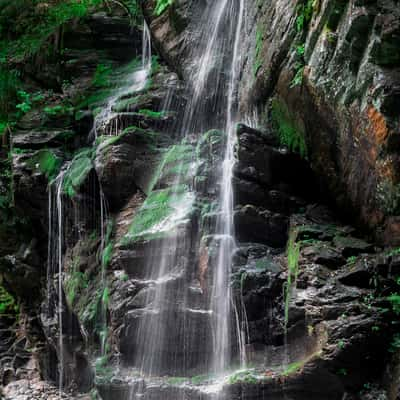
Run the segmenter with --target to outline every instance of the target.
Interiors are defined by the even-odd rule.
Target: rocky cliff
[[[32,57],[23,58],[7,55],[7,68],[18,71],[20,83],[14,120],[3,127],[1,190],[0,269],[0,379],[5,399],[177,399],[235,399],[396,400],[400,396],[399,270],[400,266],[399,183],[400,30],[399,3],[392,1],[231,1],[225,5],[233,22],[242,11],[237,67],[228,67],[235,59],[235,47],[230,48],[234,22],[215,32],[218,56],[206,58],[208,76],[197,100],[194,79],[212,42],[204,32],[210,21],[209,2],[177,0],[169,2],[148,1],[133,9],[132,2],[92,2],[86,13],[62,22]],[[232,304],[227,320],[228,367],[223,377],[213,371],[218,320],[213,305],[218,277],[215,273],[225,238],[221,233],[221,190],[227,135],[221,123],[229,89],[229,72],[239,71],[233,92],[240,117],[234,129],[234,163],[232,167],[232,220],[235,244],[226,281]],[[49,55],[44,49],[56,43],[57,53]],[[153,56],[150,60],[147,46],[151,36]]]

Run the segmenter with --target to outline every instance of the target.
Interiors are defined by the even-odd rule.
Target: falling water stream
[[[47,289],[47,318],[54,317],[54,307],[57,311],[58,331],[58,382],[59,394],[61,399],[64,385],[64,357],[65,353],[63,337],[64,333],[63,318],[64,307],[63,302],[63,250],[65,237],[64,226],[64,179],[71,164],[67,162],[56,178],[49,183],[48,190],[48,216],[49,220],[48,237]],[[106,135],[117,135],[119,131],[117,114],[112,110],[116,103],[123,95],[140,91],[144,89],[151,71],[152,58],[150,32],[146,22],[144,20],[143,31],[142,57],[140,66],[135,66],[133,71],[124,77],[125,81],[124,85],[115,92],[107,101],[101,112],[96,115],[92,130],[97,138],[99,134]],[[100,185],[99,195],[100,217],[101,253],[105,247],[105,235],[108,218],[105,197]],[[57,293],[58,303],[57,307],[51,304],[52,279],[57,274]],[[99,321],[104,327],[106,323],[106,309],[103,304]],[[105,269],[102,265],[102,278],[103,288],[106,288]],[[105,348],[104,331],[101,346],[101,353],[104,354]]]
[[[199,138],[202,132],[212,129],[224,130],[223,158],[219,185],[218,216],[216,227],[212,235],[217,245],[217,256],[212,269],[210,297],[208,302],[193,302],[191,290],[197,286],[187,279],[191,269],[190,253],[197,245],[184,227],[163,239],[150,245],[145,267],[151,283],[145,298],[146,307],[136,311],[132,314],[137,323],[133,338],[134,364],[144,379],[163,374],[191,376],[200,373],[211,373],[221,381],[236,354],[231,354],[233,347],[239,354],[241,365],[245,364],[245,345],[246,332],[242,328],[238,313],[233,304],[230,285],[230,274],[233,253],[236,249],[233,224],[233,200],[232,173],[235,160],[234,151],[236,140],[236,123],[238,119],[238,89],[240,65],[240,40],[244,11],[244,0],[218,0],[208,4],[200,21],[201,32],[199,40],[193,48],[191,57],[194,61],[189,74],[191,78],[188,84],[188,100],[180,127],[182,143],[190,143],[192,136]],[[176,212],[185,215],[185,210],[191,208],[196,194],[192,191],[180,199],[178,188],[190,181],[190,171],[196,170],[196,158],[187,172],[180,164],[169,195],[177,198]],[[140,385],[133,389],[130,396],[132,400],[141,394],[144,386]],[[203,352],[210,356],[205,361],[199,354]],[[210,330],[212,334],[208,339],[204,329]],[[232,343],[232,338],[236,338],[238,343]],[[157,227],[166,231],[167,227]]]
[[[114,91],[113,95],[108,98],[106,104],[95,117],[92,130],[96,138],[100,135],[119,135],[121,127],[119,125],[118,113],[113,110],[118,101],[125,95],[132,93],[139,92],[145,88],[151,71],[152,60],[151,47],[151,42],[150,31],[145,20],[143,26],[142,45],[142,54],[141,65],[133,65],[133,71],[127,75],[123,75],[124,83],[120,88]]]
[[[145,267],[148,272],[145,299],[146,307],[135,311],[136,329],[132,337],[134,366],[141,377],[145,379],[165,373],[190,375],[195,372],[210,373],[222,378],[226,374],[232,359],[239,356],[242,367],[245,362],[245,334],[231,295],[230,274],[233,254],[236,248],[233,221],[233,199],[232,176],[235,159],[236,124],[239,119],[238,103],[240,60],[240,42],[244,11],[244,0],[218,0],[208,4],[199,25],[201,30],[198,44],[192,49],[194,63],[189,74],[193,77],[188,84],[188,100],[179,129],[183,142],[188,143],[207,130],[218,129],[224,131],[223,154],[218,200],[218,215],[215,230],[212,235],[216,244],[217,254],[212,270],[210,293],[199,302],[193,302],[193,295],[202,291],[195,282],[188,285],[188,277],[193,270],[192,257],[193,248],[198,248],[201,235],[190,235],[190,219],[184,219],[193,207],[196,197],[190,180],[194,179],[199,162],[194,155],[189,170],[185,169],[182,164],[177,166],[174,180],[169,189],[170,204],[175,210],[167,224],[158,229],[174,233],[156,241],[149,247]],[[49,224],[53,227],[56,219],[58,228],[49,235],[49,270],[54,272],[53,260],[56,253],[58,270],[59,386],[61,395],[63,387],[63,365],[64,361],[62,311],[63,260],[62,251],[64,237],[63,226],[63,179],[68,170],[68,164],[49,187]],[[94,136],[119,134],[121,129],[114,107],[122,96],[143,90],[151,71],[151,45],[149,28],[144,21],[143,36],[142,63],[124,78],[124,85],[115,91],[95,118],[92,131]],[[101,246],[104,251],[107,215],[104,197],[100,187]],[[139,398],[145,387],[139,386],[131,390],[130,399]],[[189,186],[189,191],[182,196],[181,185]],[[106,324],[106,308],[102,307],[102,320]],[[105,288],[106,278],[103,269],[102,280]],[[212,332],[202,336],[199,330]],[[102,340],[102,353],[105,346]]]

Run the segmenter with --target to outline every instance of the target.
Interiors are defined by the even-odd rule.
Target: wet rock
[[[372,275],[362,266],[355,266],[357,267],[352,267],[350,271],[346,272],[338,277],[338,280],[345,285],[358,287],[363,288],[371,288],[373,284],[372,279]]]
[[[282,247],[285,245],[287,238],[288,220],[285,216],[278,214],[273,214],[264,209],[257,209],[256,207],[248,205],[237,209],[234,214],[234,221],[238,240],[242,242],[248,242],[252,241],[261,243],[276,247]]]
[[[38,129],[38,130],[26,132],[22,131],[14,133],[13,138],[13,146],[24,149],[39,149],[45,147],[58,147],[65,144],[68,139],[74,136],[74,131],[68,130],[47,131],[43,129]]]
[[[340,250],[345,258],[357,255],[363,253],[369,253],[374,250],[374,246],[368,243],[363,240],[348,236],[347,237],[343,236],[336,236],[333,240],[334,245]]]
[[[344,264],[345,264],[346,260],[342,255],[340,251],[333,247],[323,243],[318,244],[312,244],[306,247],[302,253],[304,257],[305,256],[310,258],[314,262],[334,269],[339,267]]]

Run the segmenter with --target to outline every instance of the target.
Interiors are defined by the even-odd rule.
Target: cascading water
[[[230,346],[229,340],[230,336],[230,320],[232,299],[229,281],[232,258],[235,248],[233,217],[233,196],[232,179],[233,167],[235,162],[234,149],[236,141],[235,122],[238,117],[238,102],[237,98],[239,62],[239,42],[244,10],[244,0],[239,0],[239,10],[235,10],[235,2],[230,3],[231,13],[237,16],[236,21],[233,17],[230,22],[236,26],[234,38],[232,60],[230,70],[230,78],[228,86],[225,130],[227,138],[224,159],[220,198],[220,215],[217,224],[217,232],[220,236],[216,276],[216,280],[213,287],[212,302],[212,308],[217,317],[214,329],[214,356],[213,364],[215,372],[222,373],[227,367],[230,356],[229,354]],[[245,359],[242,337],[239,331],[238,337],[242,364]]]
[[[63,181],[66,170],[64,168],[57,177],[49,184],[48,193],[48,205],[49,209],[48,216],[49,220],[48,241],[48,257],[47,280],[47,309],[48,317],[54,314],[54,305],[51,305],[52,281],[53,276],[57,273],[57,292],[58,302],[57,309],[58,333],[59,337],[58,346],[58,382],[60,397],[62,393],[64,380],[64,358],[63,329],[63,245],[64,238],[63,222],[63,206],[62,201]]]
[[[143,34],[142,55],[141,64],[137,65],[133,65],[133,71],[123,76],[123,85],[118,89],[114,91],[113,95],[108,98],[106,104],[96,116],[94,122],[92,130],[93,136],[106,135],[115,136],[120,132],[121,128],[119,124],[118,113],[113,110],[119,99],[125,95],[143,90],[147,84],[148,78],[151,72],[152,61],[151,48],[151,38],[149,29],[146,21],[144,21],[143,28]]]
[[[64,351],[63,300],[63,251],[65,235],[64,228],[64,204],[63,200],[64,192],[64,179],[72,163],[68,162],[54,180],[48,184],[48,216],[49,220],[48,237],[47,291],[47,318],[57,319],[59,340],[58,345],[58,383],[60,399],[64,386]],[[126,83],[110,97],[101,112],[96,115],[92,130],[97,138],[98,133],[109,135],[116,135],[119,131],[117,114],[113,110],[114,105],[121,97],[128,93],[138,92],[144,89],[151,72],[152,61],[150,32],[145,20],[143,30],[143,43],[141,65],[134,67],[134,71],[125,76]],[[100,233],[101,239],[100,250],[103,254],[106,245],[105,241],[108,217],[106,201],[100,184],[99,190],[100,220]],[[100,332],[101,340],[101,353],[105,354],[106,324],[106,308],[103,303],[99,322],[105,328]],[[51,304],[51,298],[53,290],[51,280],[57,273],[57,291],[58,305]],[[101,265],[103,288],[106,291],[105,266]]]
[[[133,362],[141,376],[146,379],[156,375],[173,374],[194,375],[200,372],[221,375],[226,371],[232,358],[231,347],[240,353],[240,359],[244,364],[244,338],[237,313],[232,306],[232,299],[230,287],[230,271],[234,249],[232,172],[234,164],[235,124],[238,118],[238,86],[240,54],[239,49],[240,35],[243,22],[244,0],[221,0],[209,4],[200,23],[202,33],[198,45],[193,49],[194,68],[188,73],[194,78],[189,82],[188,99],[180,129],[183,143],[188,146],[206,130],[221,129],[225,131],[225,146],[222,164],[222,178],[219,189],[218,211],[219,216],[213,236],[218,245],[218,253],[212,269],[211,288],[209,295],[201,288],[202,300],[193,301],[193,291],[200,291],[192,277],[197,274],[193,265],[193,248],[199,248],[198,242],[203,233],[193,234],[194,226],[188,226],[185,218],[179,226],[157,225],[157,232],[169,232],[162,240],[152,240],[148,246],[144,270],[148,272],[148,287],[144,302],[146,306],[133,312],[130,316],[133,320],[132,344]],[[196,198],[191,182],[199,162],[192,153],[191,167],[186,168],[183,160],[175,167],[175,181],[168,183],[170,197],[174,199],[174,220],[179,221],[178,214],[185,217],[185,211],[190,210]],[[161,173],[171,167],[165,160],[170,159],[168,152],[159,169],[159,186],[165,187]],[[141,385],[132,389],[131,400],[144,389]],[[181,196],[180,189],[184,184],[190,188],[185,196]],[[231,335],[238,339],[238,345],[231,342]],[[232,313],[236,318],[236,324],[231,324]],[[238,331],[232,335],[232,329]]]

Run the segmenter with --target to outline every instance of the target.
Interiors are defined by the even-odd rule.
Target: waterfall
[[[58,332],[59,336],[58,345],[58,370],[59,376],[58,381],[59,393],[61,398],[64,382],[64,358],[63,327],[63,247],[64,241],[62,192],[63,190],[63,181],[66,170],[64,168],[55,179],[49,183],[48,192],[48,216],[49,220],[48,239],[48,254],[47,277],[47,317],[50,318],[54,315],[54,309],[57,309]],[[57,288],[58,306],[51,304],[51,294],[53,290],[51,281],[55,274],[57,274]]]
[[[135,62],[132,70],[128,75],[123,77],[125,83],[119,88],[115,89],[113,94],[106,100],[106,104],[102,108],[100,112],[96,114],[91,132],[91,136],[97,137],[103,135],[115,136],[119,134],[121,129],[118,118],[118,113],[114,111],[114,108],[120,98],[129,93],[142,91],[146,86],[148,79],[150,75],[152,66],[151,43],[151,37],[149,27],[144,19],[142,41],[143,39],[141,59],[139,64]]]
[[[147,23],[145,19],[144,20],[143,25],[142,46],[142,69],[145,73],[146,75],[145,80],[149,76],[151,69],[152,58],[151,47],[151,36],[149,28]]]
[[[213,365],[214,369],[217,373],[221,373],[226,369],[230,357],[229,350],[231,304],[232,300],[229,280],[233,254],[235,250],[235,243],[233,217],[233,192],[232,183],[233,167],[235,162],[234,149],[236,141],[235,128],[238,104],[237,95],[239,75],[239,44],[244,8],[243,0],[239,0],[239,8],[236,21],[233,19],[236,26],[230,70],[230,78],[228,86],[225,131],[227,135],[225,153],[223,163],[223,171],[220,198],[221,213],[216,226],[221,239],[219,248],[216,275],[216,281],[213,288],[212,307],[217,316],[214,328],[215,332],[214,356]],[[241,359],[244,360],[244,347],[240,339],[242,335],[238,334],[240,346]],[[235,15],[233,2],[231,12]]]
[[[202,33],[198,45],[192,48],[192,57],[196,61],[189,74],[192,78],[188,83],[188,102],[184,110],[180,130],[184,143],[190,143],[194,135],[199,140],[201,132],[215,128],[225,131],[222,167],[222,177],[219,187],[219,216],[213,237],[219,242],[217,259],[212,268],[212,286],[208,297],[204,292],[202,301],[192,304],[190,292],[195,285],[189,279],[194,272],[190,262],[192,249],[198,246],[193,234],[177,232],[147,245],[145,269],[148,273],[149,288],[143,301],[148,306],[132,312],[137,327],[132,339],[133,362],[142,378],[167,374],[191,375],[191,371],[215,372],[218,376],[227,371],[231,357],[231,347],[235,346],[240,354],[241,364],[245,363],[244,344],[246,334],[242,332],[238,313],[232,305],[230,282],[230,272],[235,244],[233,224],[233,200],[232,177],[236,136],[235,126],[238,118],[238,86],[240,66],[240,35],[243,22],[244,0],[221,0],[208,5],[200,22]],[[193,153],[192,166],[187,173],[182,163],[177,167],[174,182],[170,183],[170,196],[179,198],[178,188],[187,184],[191,189],[186,198],[177,200],[176,214],[188,209],[195,200],[190,174],[196,167],[197,161]],[[202,338],[203,333],[195,330],[197,320],[209,322],[212,333],[209,340]],[[210,358],[204,361],[197,353],[203,351],[208,353]],[[236,330],[237,344],[231,342],[232,330]],[[163,161],[158,171],[168,168]],[[138,392],[138,388],[131,393],[132,400]],[[175,341],[181,341],[181,349],[176,346]],[[231,325],[232,315],[237,322]],[[199,345],[198,349],[190,348]]]

